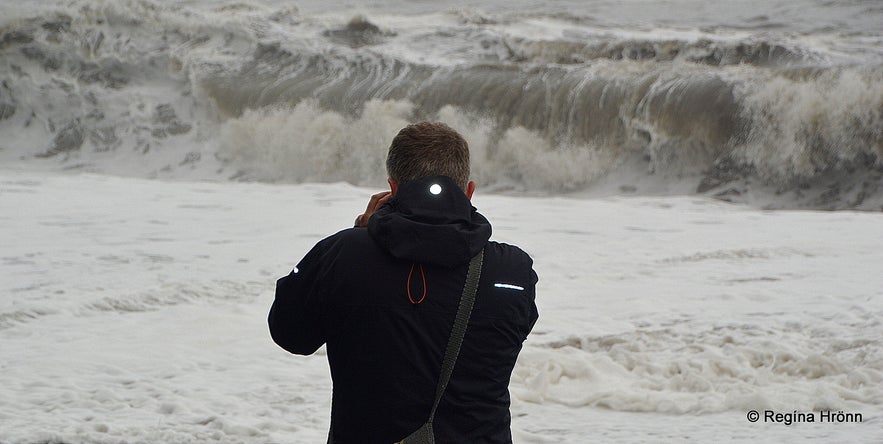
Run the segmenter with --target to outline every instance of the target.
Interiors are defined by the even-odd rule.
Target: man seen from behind
[[[278,280],[275,299],[268,318],[273,341],[291,353],[309,355],[325,344],[333,382],[330,443],[398,443],[426,422],[434,403],[443,359],[466,280],[469,261],[483,250],[483,262],[473,307],[458,356],[434,417],[434,435],[437,443],[511,443],[508,383],[517,357],[538,316],[534,300],[537,277],[530,257],[518,247],[490,241],[491,225],[470,203],[476,184],[469,180],[469,152],[467,143],[456,131],[441,123],[422,122],[404,127],[392,141],[387,160],[390,191],[373,195],[365,213],[357,217],[355,227],[338,232],[315,245],[289,275]]]

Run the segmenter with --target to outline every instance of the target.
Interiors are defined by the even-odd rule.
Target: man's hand
[[[371,196],[365,212],[357,217],[354,224],[355,227],[367,227],[369,218],[382,206],[389,201],[392,196],[391,191],[384,191]]]

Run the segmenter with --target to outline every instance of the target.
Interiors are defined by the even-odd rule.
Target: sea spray
[[[418,119],[443,119],[465,133],[475,152],[474,176],[485,189],[556,194],[578,191],[653,194],[695,192],[772,208],[883,209],[883,57],[852,34],[827,34],[827,40],[779,32],[755,20],[735,29],[615,29],[573,14],[484,14],[474,11],[409,16],[344,14],[308,15],[290,7],[213,5],[204,7],[174,3],[77,1],[5,20],[0,27],[2,87],[0,91],[0,157],[60,168],[154,177],[289,182],[342,180],[361,185],[383,185],[382,153],[395,129]]]

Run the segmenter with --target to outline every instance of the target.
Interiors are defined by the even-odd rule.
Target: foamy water
[[[518,361],[510,384],[515,442],[635,442],[731,440],[737,442],[830,441],[876,442],[883,438],[883,304],[879,266],[883,258],[883,227],[878,213],[766,212],[700,198],[677,197],[586,199],[495,196],[479,193],[473,202],[493,221],[496,240],[519,244],[533,255],[540,278],[537,301],[541,316]],[[4,383],[0,389],[0,442],[322,442],[328,427],[331,383],[324,355],[290,356],[270,341],[265,320],[276,280],[333,227],[346,227],[373,190],[338,184],[277,185],[154,181],[93,175],[63,175],[3,169],[0,190],[2,217],[4,246],[0,268],[0,335]],[[749,423],[745,415],[751,410],[783,412],[840,411],[863,414],[862,423]]]
[[[515,442],[880,442],[883,438],[883,279],[878,271],[883,260],[883,61],[880,8],[874,1],[749,1],[714,4],[699,1],[487,2],[481,9],[459,1],[433,3],[387,0],[356,8],[344,2],[108,1],[0,2],[0,375],[0,442],[323,442],[327,433],[331,387],[325,356],[291,357],[271,342],[264,322],[276,282],[316,241],[350,224],[369,196],[385,185],[383,166],[388,142],[403,125],[421,118],[444,120],[463,133],[472,147],[472,172],[480,187],[474,202],[494,225],[494,239],[520,245],[536,259],[540,319],[511,377]],[[748,422],[749,411],[782,413],[861,412],[860,424]],[[767,211],[785,208],[831,209],[844,211]]]

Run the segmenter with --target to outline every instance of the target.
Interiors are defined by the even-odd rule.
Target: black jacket
[[[319,242],[289,275],[277,281],[276,298],[269,315],[270,332],[275,342],[291,353],[309,355],[325,343],[333,381],[332,434],[334,443],[391,443],[405,437],[427,420],[434,397],[443,357],[465,281],[468,261],[484,247],[484,262],[474,307],[456,366],[436,415],[434,426],[438,443],[511,443],[508,382],[519,351],[538,316],[534,301],[537,278],[530,257],[518,247],[488,241],[492,230],[488,221],[473,208],[464,193],[448,177],[438,176],[403,183],[397,195],[371,217],[368,228],[346,229]],[[429,192],[433,184],[441,185],[441,193]]]

